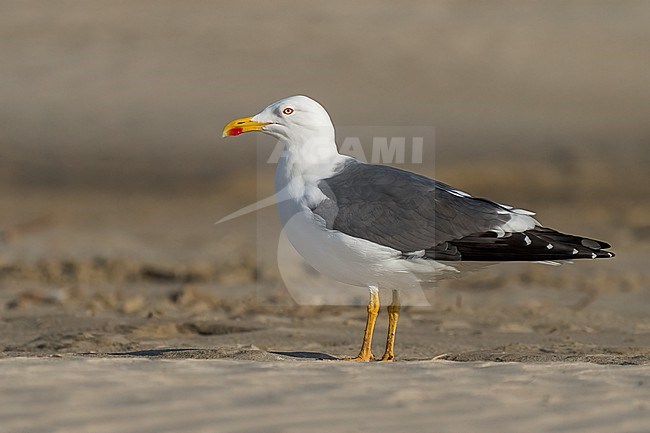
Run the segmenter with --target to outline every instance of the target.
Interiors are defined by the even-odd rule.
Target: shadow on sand
[[[168,353],[182,352],[189,351],[197,351],[201,349],[187,348],[170,348],[168,349],[159,349],[143,350],[127,352],[119,352],[109,353],[109,355],[116,356],[130,356],[153,357],[162,356]]]
[[[337,360],[338,358],[327,354],[316,352],[291,352],[271,351],[271,353],[278,355],[290,357],[295,358],[307,359],[328,360]]]
[[[338,358],[328,354],[316,352],[288,351],[289,352],[277,351],[273,351],[267,352],[259,349],[223,348],[208,349],[192,348],[165,348],[161,349],[153,349],[122,352],[114,352],[106,354],[111,356],[134,357],[162,358],[173,359],[238,359],[261,360],[279,360],[272,355],[277,355],[298,360],[337,360]]]

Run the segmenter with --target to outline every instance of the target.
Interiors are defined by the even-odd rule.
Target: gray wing
[[[485,199],[472,197],[445,184],[417,174],[387,166],[348,162],[332,177],[322,180],[318,186],[327,198],[311,210],[324,219],[328,228],[401,251],[406,258],[411,253],[424,251],[424,257],[445,260],[544,260],[591,257],[594,252],[607,247],[606,243],[590,244],[592,249],[580,244],[578,256],[573,252],[578,245],[557,243],[550,233],[566,236],[560,240],[565,243],[567,236],[553,230],[538,228],[520,233],[504,233],[499,228],[508,223],[514,215],[509,207]],[[548,248],[549,241],[553,243],[555,251]],[[579,242],[585,238],[573,237]]]
[[[454,189],[447,185],[420,175],[387,166],[356,163],[349,163],[337,174],[320,182],[319,187],[328,198],[313,210],[326,220],[327,227],[357,237],[365,239],[406,252],[425,250],[447,241],[459,239],[472,234],[485,232],[505,224],[511,217],[504,207],[492,202],[452,192]]]

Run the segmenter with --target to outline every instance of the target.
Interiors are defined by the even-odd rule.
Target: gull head
[[[326,140],[334,143],[334,129],[329,114],[318,102],[306,96],[298,95],[280,100],[271,104],[256,115],[235,119],[224,126],[222,137],[234,136],[251,131],[258,131],[272,136],[285,142],[298,144]]]

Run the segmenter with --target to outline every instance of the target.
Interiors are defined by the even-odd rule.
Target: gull
[[[418,289],[436,279],[456,275],[471,266],[516,261],[556,263],[569,260],[607,258],[615,255],[605,250],[611,246],[601,241],[563,233],[543,226],[534,218],[532,212],[473,196],[444,183],[415,173],[384,165],[368,164],[338,152],[333,124],[327,111],[316,101],[306,96],[299,95],[286,98],[271,104],[256,115],[233,120],[223,128],[223,138],[257,130],[282,142],[283,150],[275,172],[275,188],[280,221],[292,246],[313,268],[330,278],[349,285],[367,288],[370,293],[364,337],[359,355],[348,360],[369,361],[374,359],[371,348],[376,319],[380,309],[379,287],[392,290],[392,302],[387,309],[389,321],[385,352],[379,361],[393,361],[395,337],[400,308],[400,291]]]

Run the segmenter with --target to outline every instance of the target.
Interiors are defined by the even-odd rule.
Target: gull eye
[[[287,107],[281,112],[285,115],[291,115],[294,111],[294,109],[290,107]]]

